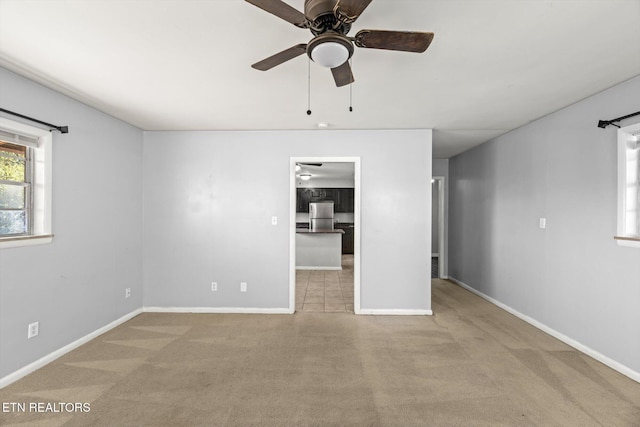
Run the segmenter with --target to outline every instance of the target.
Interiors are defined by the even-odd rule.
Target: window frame
[[[618,245],[630,247],[640,248],[640,232],[637,234],[629,234],[626,230],[627,216],[630,210],[627,206],[628,201],[627,196],[629,187],[628,174],[629,153],[632,149],[628,145],[630,138],[635,138],[640,145],[640,122],[632,125],[626,126],[618,129],[618,208],[617,231],[615,238]],[[636,191],[637,191],[635,215],[640,211],[640,165],[638,165],[638,179],[636,183]],[[635,221],[640,222],[640,218],[636,218]],[[640,227],[639,223],[635,227]]]
[[[29,157],[31,181],[29,195],[30,208],[27,233],[0,236],[0,249],[51,243],[53,238],[52,229],[52,135],[50,131],[12,120],[0,117],[0,130],[28,137],[32,140],[37,139],[36,147],[27,142],[15,141],[6,141],[13,144],[26,146]]]

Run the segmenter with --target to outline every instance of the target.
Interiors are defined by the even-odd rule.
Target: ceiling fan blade
[[[247,2],[256,6],[296,26],[303,28],[307,28],[305,15],[301,12],[280,0],[246,0]]]
[[[331,69],[335,82],[337,87],[341,87],[352,83],[355,81],[352,72],[349,61],[345,61],[342,65]]]
[[[355,45],[362,48],[367,48],[391,50],[421,53],[425,51],[429,46],[435,35],[431,32],[412,32],[394,31],[372,30],[360,30],[355,37]]]
[[[344,22],[351,23],[355,21],[362,13],[368,6],[372,0],[338,0],[334,8],[334,15],[340,20]]]
[[[262,71],[266,71],[272,68],[296,57],[305,53],[307,45],[305,44],[299,44],[280,52],[275,54],[252,65],[252,68]]]

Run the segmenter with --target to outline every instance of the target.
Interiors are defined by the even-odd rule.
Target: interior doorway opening
[[[308,312],[360,313],[360,157],[291,157],[290,165],[290,312]],[[325,212],[330,204],[331,217],[324,213],[320,219],[315,218],[319,211]]]
[[[432,179],[432,234],[431,278],[447,278],[446,268],[445,215],[445,178],[442,176],[434,176]]]

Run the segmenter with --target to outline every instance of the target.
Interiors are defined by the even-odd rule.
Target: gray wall
[[[53,244],[18,248],[0,249],[0,378],[88,334],[142,306],[142,173],[142,131],[0,68],[0,103],[2,107],[49,122],[71,127],[67,135],[53,134]],[[40,335],[27,341],[27,324],[40,321]],[[125,300],[123,291],[128,287],[132,289],[132,297]]]
[[[636,372],[640,372],[640,250],[615,244],[617,196],[616,128],[600,129],[595,126],[599,119],[610,119],[637,111],[640,98],[640,76],[493,140],[450,160],[450,218],[449,256],[450,276],[464,283]],[[540,217],[547,217],[547,227],[544,231],[537,226]],[[623,124],[632,124],[635,120],[628,120]]]
[[[449,159],[433,159],[432,164],[432,176],[444,176],[446,181],[449,176]]]
[[[288,306],[288,274],[289,156],[361,156],[363,193],[362,254],[363,308],[431,309],[428,270],[430,196],[425,170],[430,175],[431,131],[319,132],[219,132],[147,133],[144,160],[142,131],[40,85],[0,68],[1,107],[70,127],[69,135],[54,134],[53,163],[53,244],[0,250],[0,379],[143,306],[143,281],[145,285],[145,305],[164,306],[256,307],[279,308]],[[27,324],[40,321],[40,336],[27,341]],[[249,292],[241,295],[230,288],[241,280],[249,282]],[[143,252],[143,164],[145,171],[145,248]],[[212,296],[208,287],[211,280],[218,280],[221,290]],[[270,217],[279,216],[279,226],[270,226]],[[124,288],[132,288],[131,299],[124,299]],[[398,241],[405,242],[398,252]]]
[[[430,222],[431,130],[399,131],[173,132],[146,132],[144,139],[144,305],[148,307],[192,307],[287,308],[289,304],[289,273],[290,157],[325,156],[361,156],[362,226],[362,309],[431,309],[428,255],[430,251]],[[248,282],[248,293],[239,293],[240,281]],[[218,292],[210,292],[210,281],[218,281]],[[278,216],[278,226],[271,226],[271,216]]]

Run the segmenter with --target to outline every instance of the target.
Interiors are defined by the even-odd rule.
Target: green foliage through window
[[[0,141],[0,235],[25,234],[28,230],[28,211],[29,205],[28,194],[29,183],[27,177],[28,166],[27,165],[27,147],[8,143]]]

